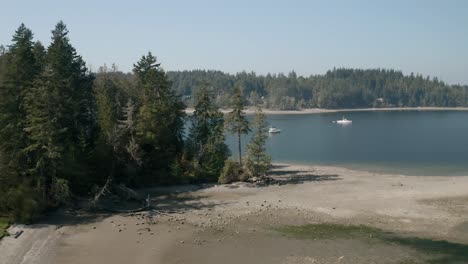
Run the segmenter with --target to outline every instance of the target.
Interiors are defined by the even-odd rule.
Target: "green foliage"
[[[8,218],[4,217],[0,217],[0,239],[2,239],[4,237],[9,235],[7,231],[8,227],[9,227],[10,221]]]
[[[226,125],[227,131],[233,134],[236,134],[238,138],[238,147],[239,163],[242,167],[242,162],[241,139],[241,135],[246,134],[250,131],[249,124],[244,111],[246,103],[242,95],[242,93],[239,87],[234,88],[234,94],[232,98],[231,105],[232,111],[227,114],[226,121]]]
[[[224,119],[222,114],[214,103],[214,97],[208,89],[206,84],[203,84],[196,96],[196,102],[194,114],[191,118],[191,125],[189,134],[187,147],[191,158],[194,164],[193,168],[196,172],[195,178],[198,180],[216,180],[220,173],[229,154],[229,149],[225,142],[224,129]]]
[[[67,204],[69,203],[71,196],[71,192],[69,188],[67,180],[63,179],[56,179],[53,185],[53,192],[52,192],[54,196],[52,200],[56,202],[56,206]]]
[[[3,172],[11,177],[16,178],[23,177],[27,169],[25,165],[28,158],[21,150],[26,147],[27,139],[24,133],[26,112],[25,111],[25,95],[31,87],[33,80],[37,76],[39,67],[36,62],[33,51],[34,47],[32,32],[22,24],[15,32],[12,40],[13,44],[9,46],[8,52],[1,57],[6,62],[4,70],[1,74],[2,84],[0,88],[0,149],[2,157],[3,165],[2,163]],[[13,181],[16,179],[9,179]]]
[[[252,137],[250,142],[247,146],[247,160],[245,165],[247,173],[251,176],[262,176],[266,174],[271,165],[271,157],[267,153],[265,145],[268,138],[267,124],[265,115],[259,107],[256,112],[254,121],[252,125],[254,134]]]
[[[228,184],[233,182],[240,181],[243,173],[242,168],[239,164],[239,163],[231,159],[227,159],[224,166],[222,171],[218,179],[218,183],[223,184]]]
[[[7,183],[1,188],[8,196],[2,210],[12,214],[16,220],[26,222],[33,220],[47,207],[55,207],[67,201],[71,191],[76,191],[83,186],[83,176],[91,175],[89,163],[97,131],[95,102],[92,87],[94,76],[88,72],[83,61],[69,42],[67,29],[63,22],[59,22],[52,32],[52,42],[46,51],[40,42],[32,42],[32,32],[23,25],[20,26],[13,37],[13,43],[3,56],[7,61],[7,68],[0,74],[2,81],[2,101],[0,105],[0,153],[2,173],[1,181]]]
[[[170,171],[170,164],[182,154],[183,148],[183,135],[184,119],[185,115],[184,111],[185,107],[178,96],[173,91],[165,73],[161,68],[156,58],[150,52],[139,60],[134,66],[134,72],[136,79],[136,88],[138,91],[138,108],[136,116],[136,133],[135,142],[141,149],[141,155],[142,181],[148,184],[160,182],[167,182]]]
[[[15,221],[22,223],[30,223],[39,217],[41,212],[46,208],[42,194],[36,189],[31,187],[27,184],[22,184],[14,188],[10,188],[4,197],[7,209],[7,212],[9,212]]]
[[[400,71],[381,69],[333,69],[325,74],[306,77],[297,76],[294,72],[287,74],[275,74],[259,75],[243,72],[234,75],[216,71],[205,71],[201,70],[168,72],[169,79],[173,81],[173,86],[175,90],[184,95],[188,104],[192,105],[194,100],[190,97],[198,90],[197,83],[203,80],[209,80],[216,94],[216,101],[220,107],[229,108],[230,99],[233,95],[233,87],[241,86],[246,100],[253,106],[261,105],[265,108],[289,110],[318,107],[323,108],[356,108],[379,107],[407,107],[428,106],[451,107],[468,105],[468,86],[454,85],[448,85],[436,78],[425,77],[413,74],[406,76]]]

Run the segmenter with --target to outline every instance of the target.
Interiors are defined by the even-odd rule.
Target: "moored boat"
[[[343,124],[348,124],[352,123],[352,120],[349,120],[344,117],[340,120],[334,121],[334,123]]]
[[[281,131],[281,130],[273,126],[269,128],[268,132],[271,133],[280,133]]]

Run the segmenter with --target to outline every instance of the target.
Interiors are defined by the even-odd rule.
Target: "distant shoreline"
[[[263,113],[270,115],[291,115],[314,114],[330,113],[345,112],[354,112],[377,111],[468,111],[468,107],[393,107],[391,108],[362,108],[340,109],[332,109],[312,108],[297,110],[283,110],[267,109],[263,109]],[[246,114],[255,114],[255,108],[248,108],[245,110]],[[193,108],[188,108],[184,111],[188,114],[193,114],[194,110]],[[226,113],[230,111],[229,109],[221,109],[221,112]]]

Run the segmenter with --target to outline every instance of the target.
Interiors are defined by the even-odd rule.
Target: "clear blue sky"
[[[158,57],[166,70],[201,69],[216,69],[229,72],[254,71],[259,73],[296,71],[300,75],[321,74],[334,67],[379,68],[391,68],[434,76],[447,82],[468,84],[468,0],[378,0],[306,1],[244,0],[226,1],[218,0],[176,1],[137,1],[106,1],[102,0],[58,1],[47,0],[37,1],[10,0],[1,2],[0,31],[0,44],[8,44],[15,29],[23,22],[32,29],[37,39],[48,45],[51,31],[57,21],[62,20],[69,26],[71,42],[94,70],[105,63],[110,64],[114,62],[124,71],[129,71],[140,56],[150,50]]]

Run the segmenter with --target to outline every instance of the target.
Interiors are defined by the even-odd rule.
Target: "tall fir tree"
[[[224,127],[224,119],[222,113],[214,102],[215,98],[213,94],[208,89],[206,83],[202,83],[200,88],[195,97],[195,110],[191,120],[191,126],[189,136],[189,148],[190,156],[194,159],[195,167],[201,176],[213,180],[217,179],[229,154],[229,149],[225,142]]]
[[[266,142],[268,138],[267,124],[265,115],[261,108],[257,108],[254,120],[252,125],[253,129],[253,135],[247,147],[247,158],[246,164],[247,170],[251,176],[262,176],[266,174],[268,170],[271,165],[271,157],[267,154],[266,147]]]
[[[59,175],[59,171],[62,166],[63,153],[65,147],[63,143],[64,135],[68,130],[60,126],[58,122],[58,117],[60,113],[61,98],[59,94],[60,85],[53,81],[51,81],[50,72],[45,72],[35,80],[33,87],[27,94],[26,98],[27,106],[26,126],[24,130],[31,143],[23,150],[30,156],[31,162],[30,172],[37,178],[37,187],[40,192],[45,203],[50,206],[55,205],[57,201],[53,200],[55,196],[54,187]]]
[[[57,203],[56,199],[55,184],[62,178],[68,181],[75,193],[82,193],[90,184],[90,173],[89,160],[91,156],[93,142],[96,131],[96,108],[92,89],[93,75],[88,72],[81,57],[77,55],[68,38],[68,31],[64,23],[60,21],[52,32],[52,39],[45,56],[39,44],[36,44],[35,57],[44,59],[45,64],[42,74],[35,82],[34,87],[28,95],[30,99],[26,119],[28,126],[26,130],[31,142],[25,150],[33,156],[32,163],[33,170],[43,178],[43,188],[47,194],[48,204],[53,205]]]
[[[136,143],[141,147],[142,155],[142,167],[145,181],[150,183],[171,180],[167,177],[170,173],[169,165],[181,155],[183,148],[184,112],[185,106],[172,89],[165,72],[160,66],[156,58],[150,52],[143,56],[134,66],[133,71],[135,75],[139,109],[138,108],[136,127]]]
[[[0,191],[4,196],[0,201],[0,210],[12,211],[17,220],[24,221],[29,221],[40,209],[41,200],[35,194],[40,192],[38,185],[39,180],[36,174],[31,173],[29,163],[31,156],[23,150],[30,144],[30,140],[24,132],[27,126],[26,120],[27,114],[27,95],[32,88],[34,80],[39,74],[42,67],[41,62],[35,59],[33,33],[22,23],[13,36],[12,43],[7,51],[2,55],[2,61],[0,67],[0,145],[0,166],[1,172],[0,181]]]
[[[239,87],[235,87],[233,95],[231,102],[232,111],[227,114],[226,121],[226,127],[228,131],[232,134],[236,134],[238,141],[238,155],[239,163],[242,167],[242,159],[241,138],[242,134],[248,134],[250,130],[249,123],[245,115],[244,111],[246,103]]]
[[[72,145],[87,144],[91,144],[96,128],[96,109],[92,86],[94,78],[93,74],[89,73],[81,56],[77,55],[75,48],[71,44],[68,35],[69,31],[64,23],[59,21],[52,32],[52,40],[50,46],[48,47],[46,60],[48,69],[53,73],[52,78],[58,82],[66,81],[60,90],[65,103],[63,116],[61,121],[63,126],[67,128],[67,136]]]
[[[25,109],[25,95],[31,87],[33,81],[39,73],[40,67],[36,61],[33,50],[34,48],[33,33],[22,23],[15,33],[12,40],[13,44],[9,46],[9,50],[6,55],[7,66],[3,75],[4,81],[0,91],[0,127],[0,147],[2,158],[10,164],[7,166],[21,174],[25,174],[23,166],[26,162],[27,157],[23,155],[21,149],[25,147],[27,143],[27,139],[23,132],[25,125],[24,121],[26,116]]]

